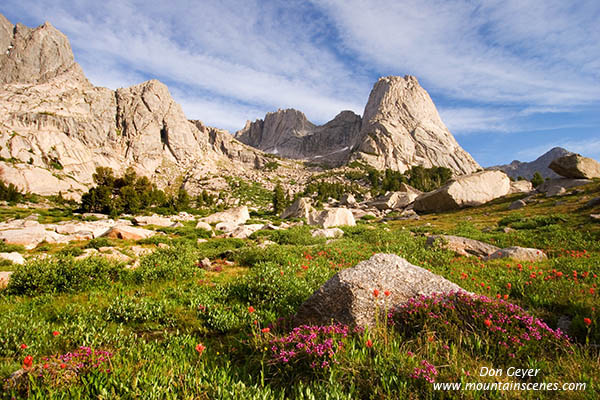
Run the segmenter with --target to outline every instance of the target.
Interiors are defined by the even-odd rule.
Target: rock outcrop
[[[305,218],[307,221],[311,212],[315,211],[312,206],[309,198],[299,198],[287,208],[280,216],[281,219],[292,218]]]
[[[576,154],[569,154],[571,155],[564,156],[554,160],[548,167],[558,174],[566,178],[579,179],[585,179],[600,178],[600,163],[593,159]]]
[[[416,78],[411,76],[399,77],[392,76],[379,79],[372,90],[362,118],[350,111],[343,111],[331,121],[321,126],[314,125],[299,111],[291,109],[268,113],[264,120],[258,120],[252,123],[248,122],[244,128],[236,133],[236,138],[245,143],[270,153],[332,165],[340,165],[350,160],[361,160],[381,170],[388,168],[403,172],[416,164],[426,167],[442,166],[449,168],[458,175],[476,172],[480,167],[467,152],[463,150],[443,123],[429,95],[419,84]]]
[[[215,213],[201,219],[201,221],[205,222],[209,224],[220,223],[226,223],[231,224],[236,226],[243,224],[250,218],[249,211],[247,206],[242,206],[240,207],[232,208],[221,212]]]
[[[354,226],[356,225],[354,217],[351,211],[345,208],[333,208],[320,211],[314,211],[309,214],[308,223],[310,225],[320,226],[324,228],[327,228],[339,226]]]
[[[442,121],[430,96],[419,84],[418,80],[412,76],[399,77],[391,76],[379,79],[372,90],[363,114],[363,120],[361,128],[361,142],[351,159],[360,159],[381,170],[388,168],[403,172],[412,166],[419,165],[426,167],[440,166],[449,168],[457,174],[470,174],[481,168],[466,151],[461,148]]]
[[[453,251],[457,254],[463,256],[468,256],[485,257],[501,249],[497,247],[477,240],[451,235],[434,235],[428,237],[426,243],[427,246],[437,246]]]
[[[97,166],[110,167],[119,175],[129,166],[133,166],[138,174],[147,176],[160,186],[171,184],[183,176],[187,184],[186,189],[192,193],[199,177],[224,171],[236,172],[259,167],[267,162],[261,152],[239,142],[226,132],[204,126],[198,121],[188,121],[179,105],[174,101],[165,85],[155,80],[115,91],[106,88],[94,87],[86,78],[74,58],[68,39],[48,23],[34,29],[18,24],[14,26],[0,15],[0,157],[11,162],[2,163],[1,178],[25,191],[46,195],[60,192],[67,197],[77,199],[92,183],[92,176]]]
[[[547,255],[541,250],[533,248],[525,248],[517,246],[510,247],[498,250],[492,253],[483,260],[486,261],[497,259],[509,258],[518,261],[528,261],[533,262],[547,260]]]
[[[245,127],[236,133],[236,137],[239,141],[269,153],[289,158],[309,160],[330,165],[340,165],[347,161],[350,151],[357,143],[362,118],[350,111],[343,111],[332,120],[321,126],[317,126],[310,122],[302,112],[292,109],[287,109],[267,114],[263,120],[259,119],[252,123],[248,121]]]
[[[496,170],[500,170],[506,173],[510,177],[514,179],[521,177],[531,180],[535,172],[539,172],[543,178],[559,178],[558,174],[549,168],[550,163],[556,159],[572,153],[565,149],[560,147],[555,147],[533,161],[529,162],[523,162],[516,160],[513,161],[509,164],[490,167],[489,169]]]
[[[325,325],[333,322],[354,326],[375,327],[377,309],[383,314],[385,308],[390,309],[404,304],[412,297],[437,293],[447,293],[460,291],[461,287],[420,267],[411,264],[401,257],[391,254],[376,254],[369,259],[358,264],[354,267],[342,270],[324,284],[308,299],[300,306],[294,320],[294,325]],[[379,297],[374,297],[374,289],[379,291]],[[384,296],[384,291],[390,291],[389,296]]]
[[[500,171],[484,171],[469,175],[461,176],[452,180],[437,190],[423,194],[416,199],[413,206],[415,211],[430,212],[436,212],[460,209],[464,207],[480,205],[509,193],[510,187],[510,181],[507,175]]]

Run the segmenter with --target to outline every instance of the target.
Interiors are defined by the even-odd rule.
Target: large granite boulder
[[[590,158],[582,156],[578,154],[570,154],[553,160],[548,167],[563,177],[577,179],[585,179],[600,178],[600,163]]]
[[[157,215],[150,216],[138,216],[134,217],[133,222],[136,225],[143,226],[148,225],[152,225],[164,227],[169,227],[173,226],[176,222],[171,219],[170,217],[166,217]]]
[[[146,229],[133,227],[126,225],[121,225],[119,224],[109,229],[103,236],[108,238],[128,240],[138,240],[147,238],[153,236],[156,232]]]
[[[528,193],[534,190],[531,182],[526,180],[517,180],[519,181],[510,182],[510,189],[509,193],[511,194],[518,193]]]
[[[16,252],[11,252],[9,253],[5,252],[1,252],[0,255],[0,259],[9,261],[13,263],[14,264],[22,265],[26,262],[24,258],[20,253]]]
[[[484,171],[473,174],[461,176],[452,180],[437,190],[423,194],[416,199],[413,206],[415,211],[420,212],[436,212],[460,209],[464,207],[480,205],[508,194],[510,190],[510,180],[506,174],[500,171]]]
[[[33,249],[40,243],[45,241],[49,243],[65,243],[69,241],[69,237],[57,233],[53,231],[46,230],[44,226],[36,223],[35,224],[23,227],[22,228],[10,229],[0,231],[0,240],[1,240],[9,244],[23,245],[27,249]]]
[[[369,206],[374,207],[380,210],[394,209],[398,209],[406,207],[414,201],[422,192],[403,183],[398,191],[388,193],[369,202]]]
[[[324,228],[328,228],[338,226],[354,226],[356,225],[354,217],[351,211],[345,208],[333,208],[320,211],[314,211],[309,214],[308,223],[310,225],[320,226]]]
[[[249,212],[247,206],[241,206],[226,210],[221,212],[215,213],[200,220],[210,224],[222,222],[238,225],[244,224],[250,217]]]
[[[281,219],[292,218],[305,218],[307,221],[310,213],[314,211],[314,209],[310,203],[310,199],[306,198],[299,198],[291,204],[280,216]]]
[[[427,238],[426,245],[430,247],[436,245],[449,250],[453,251],[459,255],[466,256],[470,256],[485,257],[499,250],[496,246],[472,239],[450,235],[432,235]]]
[[[541,193],[545,193],[549,197],[558,193],[563,192],[570,188],[581,186],[591,183],[592,181],[588,179],[580,179],[562,178],[557,179],[551,179],[547,180],[537,187],[536,190]],[[547,194],[550,193],[550,196]],[[564,189],[564,191],[560,189]]]
[[[376,254],[369,259],[358,264],[354,267],[342,270],[324,284],[308,299],[300,306],[294,320],[295,325],[310,324],[323,325],[335,322],[352,326],[374,327],[376,322],[376,313],[404,304],[412,297],[437,293],[447,293],[460,291],[461,287],[420,267],[411,264],[403,258],[393,254]],[[378,297],[374,297],[374,289],[379,291]],[[384,291],[389,291],[389,296],[385,296]]]
[[[541,250],[533,248],[525,248],[517,246],[514,246],[506,248],[497,250],[484,258],[484,262],[485,261],[508,258],[517,261],[527,261],[531,262],[542,261],[547,259],[547,255]]]

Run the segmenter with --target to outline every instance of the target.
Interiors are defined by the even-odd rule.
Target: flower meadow
[[[245,240],[217,238],[198,243],[195,237],[170,233],[158,239],[112,243],[119,246],[140,245],[156,250],[142,259],[138,268],[128,269],[119,264],[96,259],[76,260],[58,244],[55,255],[16,268],[9,286],[0,292],[0,399],[57,399],[80,398],[117,399],[288,399],[526,399],[541,398],[600,399],[600,337],[599,320],[600,228],[578,211],[583,200],[567,195],[562,209],[544,200],[520,213],[505,211],[512,198],[482,207],[452,213],[424,216],[418,221],[362,221],[355,227],[344,228],[344,237],[333,241],[311,237],[309,228],[302,226],[280,231],[262,231]],[[335,324],[293,326],[293,314],[304,300],[337,272],[381,252],[394,253],[458,284],[465,291],[412,298],[408,303],[393,308],[387,301],[395,288],[369,287],[369,294],[377,299],[378,324],[372,329]],[[546,261],[482,260],[476,257],[463,257],[437,247],[425,247],[426,235],[442,233],[460,235],[505,247],[515,245],[540,248],[549,256]],[[443,382],[514,382],[585,382],[587,390],[574,392],[478,391],[434,391],[433,384]],[[526,377],[478,376],[481,367],[505,369],[511,367],[540,369],[539,375]],[[197,266],[205,256],[221,268],[209,270]],[[276,244],[264,248],[257,245],[268,239]],[[560,218],[543,217],[559,211]]]

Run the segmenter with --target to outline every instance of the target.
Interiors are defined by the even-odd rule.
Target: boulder
[[[493,245],[472,239],[457,236],[447,235],[435,235],[427,237],[426,246],[430,246],[437,245],[448,250],[453,251],[459,255],[468,256],[485,257],[494,252],[499,250],[499,248]]]
[[[111,227],[115,225],[115,221],[111,219],[103,219],[103,220],[88,222],[76,222],[70,221],[63,223],[55,224],[54,231],[60,234],[68,235],[72,235],[84,237],[91,235],[91,238],[96,238],[101,236],[108,231]]]
[[[212,228],[211,225],[203,221],[199,221],[196,225],[195,229],[202,229],[207,231],[212,232]]]
[[[461,176],[454,179],[437,190],[420,195],[415,201],[413,207],[416,212],[436,212],[460,209],[464,207],[480,205],[509,193],[510,187],[510,181],[507,175],[500,171],[483,171],[474,174]]]
[[[138,216],[134,217],[133,222],[136,225],[143,226],[148,225],[152,225],[164,227],[168,227],[173,226],[175,222],[171,218],[157,215],[150,216]]]
[[[251,224],[249,225],[243,225],[239,226],[235,229],[229,234],[230,237],[243,239],[247,238],[252,234],[257,231],[263,229],[264,225],[262,224]]]
[[[600,214],[590,214],[590,218],[597,221],[600,220]]]
[[[406,207],[414,201],[419,195],[419,193],[413,192],[392,192],[382,196],[378,197],[369,203],[369,206],[374,207],[380,210],[390,210],[402,208]]]
[[[216,213],[209,216],[201,219],[201,221],[211,224],[222,222],[238,225],[244,224],[250,217],[249,212],[247,206],[242,206],[238,207],[232,208],[225,211]]]
[[[215,229],[222,232],[226,233],[230,233],[240,226],[240,225],[235,222],[220,222],[215,225]]]
[[[137,257],[140,257],[152,253],[152,249],[136,245],[130,247],[131,252]],[[161,244],[163,243],[158,243]]]
[[[561,187],[567,189],[574,187],[582,186],[592,182],[591,180],[585,179],[578,179],[562,178],[557,179],[553,179],[547,180],[536,188],[537,191],[541,193],[546,193],[551,190],[556,191],[560,191],[560,189],[555,189],[555,187]]]
[[[564,187],[560,186],[552,186],[546,191],[545,196],[548,197],[552,197],[561,196],[566,194],[566,190]]]
[[[353,194],[351,193],[345,193],[341,198],[339,204],[345,206],[354,207],[358,204]]]
[[[510,210],[514,210],[522,208],[528,204],[523,200],[515,200],[509,205],[508,209]]]
[[[116,225],[103,235],[104,237],[116,239],[131,240],[138,240],[147,238],[155,235],[155,232],[147,229],[133,227],[125,225]]]
[[[352,326],[375,327],[377,309],[382,313],[387,309],[400,306],[415,296],[428,295],[435,293],[447,293],[461,291],[460,287],[453,283],[420,267],[411,264],[403,258],[393,254],[375,254],[369,259],[358,264],[354,267],[342,270],[324,284],[308,299],[300,306],[294,320],[295,325],[311,324],[320,325],[327,325],[333,322]],[[379,290],[379,297],[374,297],[373,290]],[[390,291],[390,296],[384,296],[384,291]]]
[[[529,262],[541,261],[547,259],[547,255],[541,250],[533,248],[525,248],[517,246],[513,246],[495,251],[484,258],[484,261],[488,261],[490,260],[508,258],[512,259],[516,261],[531,261]]]
[[[526,180],[517,180],[519,181],[510,182],[510,189],[509,194],[522,193],[528,193],[532,191],[533,191],[533,186],[531,182]]]
[[[314,211],[309,214],[308,223],[310,225],[320,226],[324,228],[328,228],[338,226],[356,226],[355,220],[351,211],[345,208],[332,208],[321,211]]]
[[[0,259],[7,260],[15,264],[23,265],[25,263],[25,259],[24,258],[20,253],[16,252],[11,252],[9,253],[3,252],[1,253],[0,254]]]
[[[33,249],[40,243],[45,241],[49,243],[66,243],[70,240],[67,236],[61,235],[55,232],[46,230],[44,226],[36,223],[32,225],[21,228],[4,230],[0,232],[0,240],[10,244],[22,245],[27,249]],[[25,221],[28,222],[33,222],[35,221]]]
[[[316,229],[311,231],[311,233],[312,237],[331,238],[336,238],[340,237],[344,235],[344,233],[341,229],[337,228],[330,228],[326,229]]]
[[[281,219],[292,218],[304,218],[308,220],[310,213],[314,211],[314,209],[310,203],[310,199],[306,198],[299,198],[286,209],[280,216]]]
[[[578,154],[570,154],[554,160],[550,163],[549,168],[563,177],[577,179],[585,179],[600,178],[600,163],[590,158],[584,157]]]

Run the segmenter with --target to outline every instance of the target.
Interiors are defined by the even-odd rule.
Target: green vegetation
[[[25,199],[25,195],[22,193],[20,191],[15,185],[11,183],[7,184],[0,180],[0,200],[9,202],[10,203],[14,203],[22,201]]]
[[[370,222],[344,228],[344,236],[334,241],[312,237],[308,226],[254,233],[249,239],[213,238],[195,230],[191,223],[179,228],[160,228],[165,234],[136,242],[98,238],[78,246],[47,244],[51,256],[17,267],[7,289],[0,293],[0,375],[3,387],[0,398],[92,398],[131,399],[136,398],[335,399],[522,399],[545,398],[594,399],[600,397],[600,371],[598,367],[600,336],[599,294],[600,225],[588,217],[599,209],[580,209],[587,199],[567,192],[559,204],[543,197],[519,211],[508,211],[508,206],[519,194],[486,205],[454,212],[424,215],[417,221]],[[416,298],[368,331],[336,325],[293,329],[288,317],[321,285],[340,270],[351,267],[379,252],[395,253],[483,297],[456,295]],[[543,249],[550,258],[537,262],[505,260],[484,261],[474,257],[459,257],[451,251],[425,246],[425,234],[448,233],[480,240],[502,247],[516,245]],[[435,391],[432,384],[445,382],[586,383],[585,391]],[[128,246],[134,244],[153,249],[153,253],[142,257],[134,270],[101,258],[74,260],[83,247]],[[528,377],[481,377],[481,367],[506,369],[510,367],[539,369],[539,375]],[[22,381],[5,380],[24,365],[31,373]],[[569,342],[554,329],[564,320],[570,321]],[[584,187],[587,195],[598,196],[600,181]],[[211,261],[211,270],[203,269],[199,261],[206,257]],[[382,307],[387,307],[385,289],[380,287]],[[268,240],[276,243],[264,248],[258,245]],[[86,361],[77,369],[73,359]],[[197,237],[207,237],[207,242],[196,243]]]
[[[289,199],[287,199],[282,187],[279,183],[275,187],[273,193],[273,202],[272,200],[274,214],[279,215],[287,206],[289,202]]]
[[[539,172],[536,171],[533,176],[531,180],[531,182],[534,187],[538,187],[540,185],[544,182],[544,179]]]
[[[159,189],[145,176],[139,177],[132,168],[128,168],[122,177],[116,178],[111,168],[103,167],[98,167],[93,176],[96,187],[92,188],[82,196],[81,207],[82,212],[95,212],[116,215],[123,213],[135,214],[153,207],[162,207],[172,212],[187,209],[190,203],[190,197],[183,188],[179,188],[175,196],[168,198],[163,191]]]

